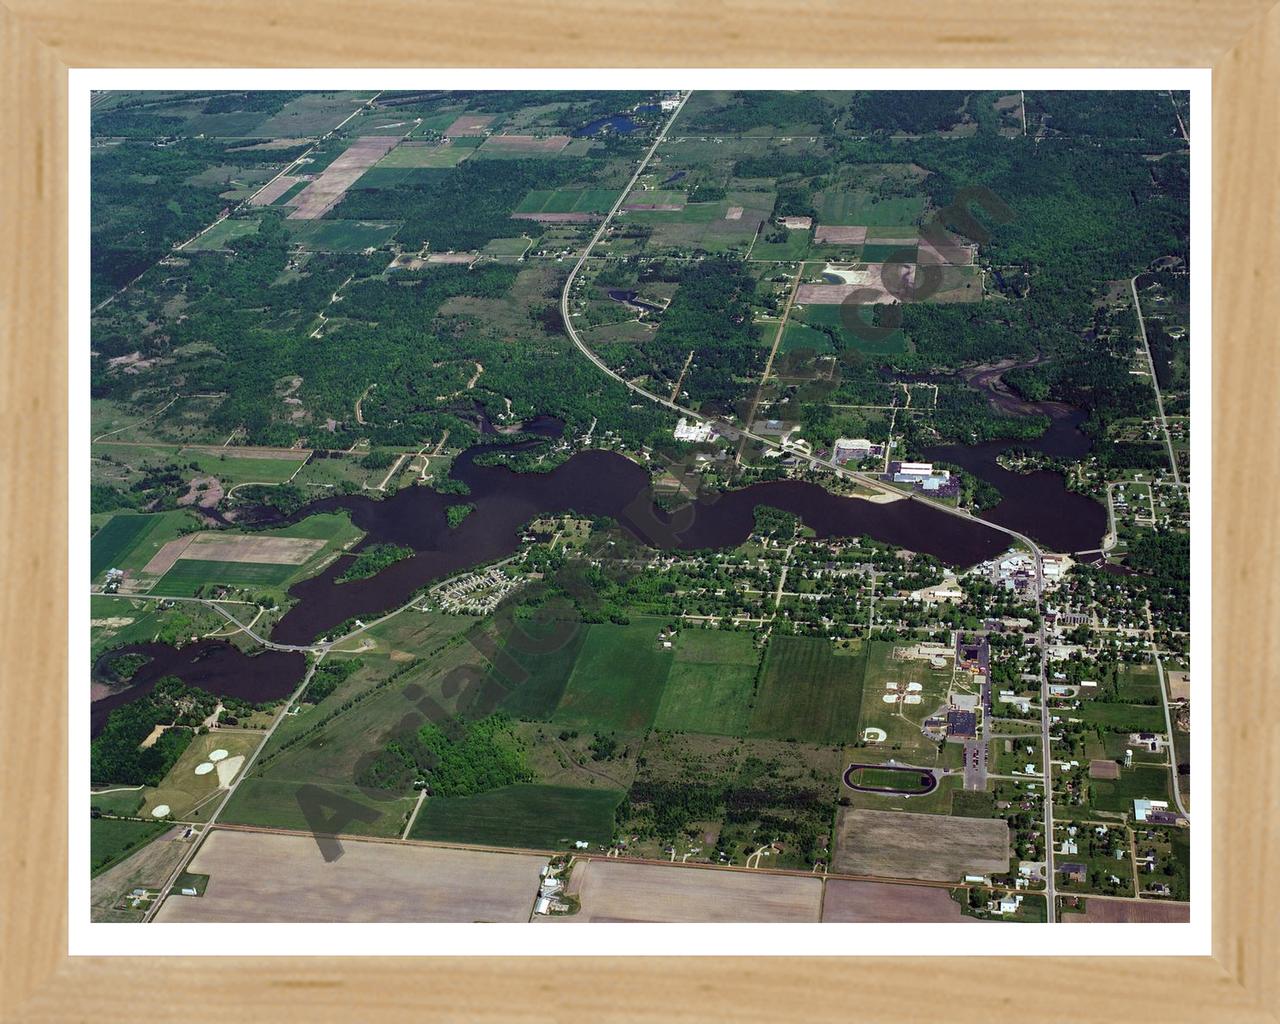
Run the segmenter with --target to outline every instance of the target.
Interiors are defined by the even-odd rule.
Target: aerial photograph
[[[1009,89],[781,91],[635,91],[93,91],[89,104],[89,496],[89,652],[73,663],[72,700],[89,711],[72,826],[88,832],[89,920],[116,923],[1177,923],[1191,920],[1191,103],[1188,91],[1024,91]]]

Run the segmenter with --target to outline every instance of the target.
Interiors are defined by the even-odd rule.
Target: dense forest
[[[102,730],[91,744],[91,780],[93,784],[157,785],[186,748],[194,735],[193,729],[217,707],[218,698],[197,688],[187,686],[175,677],[163,677],[149,693],[111,711]],[[151,746],[141,746],[158,725],[169,726]]]
[[[513,733],[511,719],[499,714],[474,722],[453,719],[441,726],[429,722],[416,732],[392,739],[380,754],[363,768],[358,783],[371,788],[406,789],[418,779],[425,780],[433,796],[466,796],[533,779],[533,774],[526,765],[524,752]]]

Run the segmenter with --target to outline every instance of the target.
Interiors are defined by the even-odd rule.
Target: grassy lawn
[[[212,750],[223,749],[228,752],[229,758],[248,757],[263,739],[263,733],[219,730],[194,737],[181,756],[158,786],[144,790],[141,813],[145,818],[157,805],[169,805],[172,819],[196,821],[206,820],[218,801],[211,798],[220,789],[217,770],[197,775],[194,768],[205,761]]]
[[[100,794],[91,794],[90,807],[106,814],[125,817],[132,817],[137,815],[142,806],[144,790],[140,787],[136,789],[126,789],[115,792]]]
[[[1090,701],[1082,703],[1077,715],[1086,723],[1099,725],[1122,732],[1137,731],[1163,732],[1165,724],[1163,710],[1158,706],[1109,703]]]
[[[993,817],[995,812],[995,804],[994,793],[958,790],[953,793],[950,813],[955,816],[972,817]]]
[[[921,733],[922,722],[944,703],[951,678],[951,668],[935,669],[923,660],[893,657],[896,644],[877,641],[868,645],[865,679],[862,695],[861,728],[878,727],[887,733],[884,741],[867,747],[863,752],[868,760],[882,760],[891,757],[914,764],[931,766],[938,762],[938,746]],[[919,684],[921,689],[914,692],[922,698],[918,704],[885,704],[886,682],[897,683],[897,693],[908,693],[908,684]]]
[[[828,640],[781,636],[770,642],[748,732],[749,736],[782,739],[802,739],[822,743],[845,743],[857,738],[866,655],[836,657]]]
[[[612,838],[615,810],[625,794],[616,790],[579,789],[531,784],[510,786],[470,797],[427,799],[414,825],[411,838],[531,848],[558,848],[583,839],[595,845],[607,844]]]
[[[171,827],[170,823],[101,818],[90,821],[91,875],[97,875],[119,862]]]
[[[658,650],[657,644],[658,620],[641,620],[629,625],[594,624],[590,627],[564,694],[552,718],[557,723],[588,729],[643,732],[653,723],[673,660],[671,652]]]
[[[1136,765],[1131,768],[1122,769],[1119,780],[1089,780],[1090,803],[1095,810],[1132,814],[1134,799],[1169,800],[1169,771],[1167,767],[1155,765]]]

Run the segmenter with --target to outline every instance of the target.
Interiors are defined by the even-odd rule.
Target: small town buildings
[[[949,710],[946,717],[947,721],[947,733],[949,738],[956,739],[973,739],[976,735],[976,717],[973,711]]]
[[[1083,884],[1087,878],[1087,868],[1085,864],[1076,862],[1069,862],[1061,865],[1059,870],[1066,880],[1076,883]]]
[[[715,430],[713,425],[710,421],[690,422],[687,417],[680,417],[674,431],[674,438],[678,440],[696,443],[702,443],[712,440],[715,435]]]
[[[1134,817],[1137,822],[1147,822],[1152,812],[1167,811],[1168,807],[1167,801],[1159,800],[1134,799]]]

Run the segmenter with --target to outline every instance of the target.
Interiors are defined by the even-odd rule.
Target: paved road
[[[1136,281],[1138,274],[1130,280],[1133,301],[1150,373],[1158,411],[1158,415],[1164,436],[1175,484],[1182,484],[1169,430],[1149,342],[1136,286]]]
[[[985,791],[988,777],[987,748],[986,741],[979,739],[964,742],[964,790]]]

